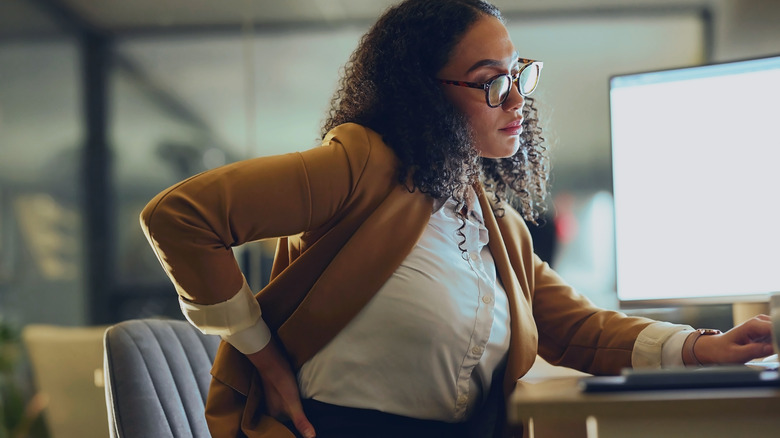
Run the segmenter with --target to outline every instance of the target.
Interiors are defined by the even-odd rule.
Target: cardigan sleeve
[[[632,366],[632,355],[637,337],[653,321],[646,318],[628,316],[620,312],[602,309],[592,304],[588,298],[578,293],[544,262],[534,255],[534,269],[533,312],[539,334],[539,354],[549,362],[555,365],[562,365],[593,374],[617,374],[623,368]]]
[[[621,369],[632,365],[632,352],[639,333],[653,321],[645,318],[628,316],[622,313],[598,308],[586,297],[579,293],[534,253],[531,235],[520,214],[507,205],[501,223],[502,231],[509,242],[507,246],[518,279],[531,306],[534,321],[538,334],[538,354],[552,364],[565,366],[594,374],[618,374]]]
[[[304,152],[251,159],[234,163],[201,173],[167,189],[152,199],[141,213],[141,225],[160,262],[182,298],[197,304],[214,304],[227,301],[241,289],[245,281],[232,251],[233,247],[256,240],[293,235],[321,227],[332,219],[349,197],[365,166],[370,149],[370,141],[360,141],[366,137],[365,128],[355,125],[345,126],[326,137],[322,146]]]

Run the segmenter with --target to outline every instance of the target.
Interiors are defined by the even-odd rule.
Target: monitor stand
[[[750,319],[759,314],[769,314],[769,302],[745,302],[743,303],[734,303],[732,306],[733,325],[735,326]]]

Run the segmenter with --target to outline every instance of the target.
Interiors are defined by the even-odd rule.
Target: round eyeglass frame
[[[531,95],[537,87],[543,66],[543,61],[520,58],[517,60],[523,65],[515,75],[506,74],[500,74],[483,83],[450,80],[437,78],[436,80],[443,84],[480,89],[484,89],[486,102],[489,107],[494,108],[501,106],[506,100],[510,94],[512,85],[516,85],[520,94],[524,97]],[[491,104],[490,99],[490,88],[495,81],[504,77],[508,77],[510,81],[510,87],[497,104]],[[530,91],[525,92],[520,86],[519,81],[524,71],[531,67],[536,68],[536,78]]]

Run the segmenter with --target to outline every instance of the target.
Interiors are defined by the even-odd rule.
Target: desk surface
[[[509,421],[514,422],[524,421],[529,418],[566,419],[594,416],[601,418],[609,417],[704,416],[711,416],[720,412],[727,412],[730,417],[780,416],[780,388],[743,388],[645,391],[601,393],[582,393],[578,386],[579,377],[567,377],[546,380],[538,383],[530,383],[520,382],[510,398]]]

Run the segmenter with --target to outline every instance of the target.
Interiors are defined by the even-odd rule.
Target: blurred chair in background
[[[22,338],[30,360],[36,389],[46,400],[44,414],[46,425],[52,438],[108,438],[107,412],[104,393],[103,370],[103,337],[106,327],[69,327],[33,324],[25,326],[22,332]]]

